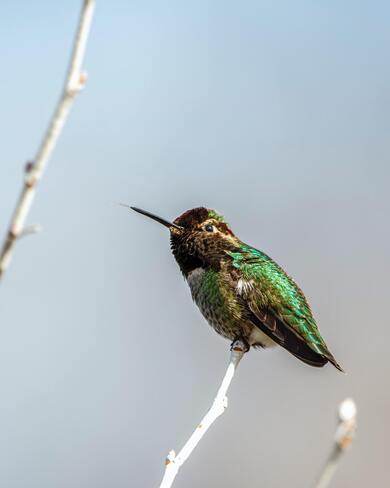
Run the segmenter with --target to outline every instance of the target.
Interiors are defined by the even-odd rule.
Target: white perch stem
[[[16,242],[21,235],[26,235],[24,228],[26,219],[34,198],[37,185],[43,174],[76,96],[83,87],[86,81],[86,74],[81,71],[81,67],[84,57],[85,50],[95,5],[95,0],[84,0],[77,29],[74,40],[72,53],[62,93],[56,107],[35,158],[33,162],[27,163],[25,171],[24,183],[6,234],[0,253],[0,279],[9,265]]]
[[[191,454],[209,428],[219,416],[223,414],[228,405],[227,393],[237,367],[244,354],[245,347],[240,341],[236,341],[232,346],[229,364],[219,389],[211,407],[183,447],[176,456],[174,450],[168,454],[164,476],[159,488],[167,488],[171,487],[180,468]]]
[[[338,464],[342,456],[352,442],[357,426],[357,412],[356,405],[352,399],[348,398],[341,403],[339,407],[339,423],[336,432],[334,443],[326,464],[316,485],[316,488],[327,488],[331,481],[338,466]]]

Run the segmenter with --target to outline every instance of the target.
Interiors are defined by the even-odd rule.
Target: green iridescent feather
[[[217,272],[212,269],[209,269],[204,272],[200,281],[199,292],[201,296],[207,297],[208,306],[210,310],[210,314],[212,314],[216,317],[228,327],[236,320],[242,318],[242,309],[236,298],[234,291],[231,287],[227,286],[223,279],[227,278],[222,274]]]
[[[228,225],[228,224],[225,219],[222,215],[217,213],[215,210],[209,209],[208,211],[208,215],[210,219],[214,219],[219,222],[224,223]]]
[[[252,281],[256,284],[251,289],[249,298],[254,308],[260,309],[264,308],[269,309],[289,327],[295,331],[299,336],[303,337],[308,345],[317,353],[332,357],[323,340],[304,295],[293,279],[286,274],[280,266],[264,253],[250,246],[242,244],[239,252],[233,252],[229,253],[233,260],[233,267],[239,269],[244,280]]]

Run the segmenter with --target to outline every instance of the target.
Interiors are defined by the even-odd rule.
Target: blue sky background
[[[43,224],[43,233],[21,240],[0,291],[0,433],[0,483],[8,488],[159,486],[166,454],[172,447],[178,450],[210,404],[228,359],[228,343],[215,335],[198,312],[170,252],[167,231],[116,205],[121,200],[172,218],[194,206],[204,205],[222,211],[239,237],[271,255],[296,279],[307,295],[324,336],[347,376],[329,367],[319,370],[305,366],[282,350],[251,352],[242,363],[229,395],[230,406],[182,470],[174,486],[311,487],[322,465],[333,438],[336,405],[346,396],[354,396],[359,408],[359,430],[356,442],[337,473],[333,487],[390,486],[387,462],[390,405],[388,352],[389,196],[390,65],[388,61],[390,5],[386,2],[253,1],[125,2],[98,2],[85,63],[90,80],[77,100],[37,194],[28,222]],[[2,3],[0,57],[2,61],[0,130],[3,135],[0,186],[0,231],[4,234],[20,188],[24,162],[33,158],[62,86],[81,2],[7,2]]]

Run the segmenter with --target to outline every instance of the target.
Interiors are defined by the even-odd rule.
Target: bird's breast
[[[194,293],[196,293],[201,287],[202,283],[202,279],[204,275],[205,271],[205,269],[201,267],[198,267],[190,272],[186,278],[192,294],[194,297]]]
[[[203,315],[209,323],[217,332],[226,337],[230,337],[231,321],[228,304],[225,299],[223,291],[220,286],[218,274],[213,271],[199,267],[190,272],[187,277],[187,281],[191,291],[192,297]]]
[[[241,308],[235,297],[237,293],[241,294],[252,286],[252,282],[247,282],[241,281],[237,287],[230,288],[222,277],[215,271],[198,267],[189,273],[186,278],[191,291],[192,297],[203,315],[216,332],[233,341],[238,336],[244,337],[250,345],[265,347],[275,346],[275,342],[247,320],[242,314]]]

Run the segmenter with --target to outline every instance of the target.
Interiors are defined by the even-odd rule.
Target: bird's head
[[[240,241],[231,230],[222,216],[215,211],[204,207],[198,207],[187,211],[178,217],[172,223],[146,211],[134,207],[130,207],[134,210],[153,219],[165,226],[169,228],[171,236],[171,249],[185,277],[193,270],[200,267],[205,268],[211,267],[217,270],[220,269],[221,260],[227,257],[227,252],[235,250],[239,247]]]

